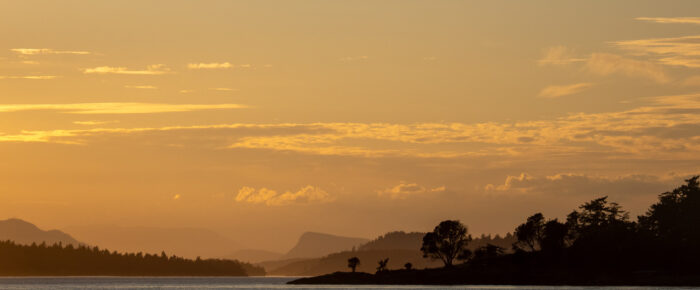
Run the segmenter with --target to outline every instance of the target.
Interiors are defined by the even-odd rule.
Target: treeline
[[[598,272],[609,271],[662,271],[680,273],[700,273],[700,205],[700,189],[697,176],[687,180],[685,184],[671,191],[660,194],[658,202],[652,205],[645,214],[638,217],[636,221],[631,220],[628,213],[617,203],[608,201],[607,197],[599,198],[586,203],[570,213],[564,222],[556,219],[546,220],[542,214],[534,214],[515,230],[518,241],[514,246],[516,252],[510,259],[514,263],[567,268]]]
[[[395,250],[401,250],[399,249],[418,251],[421,246],[425,232],[411,232],[407,233],[402,231],[393,231],[385,234],[358,247],[357,251]],[[510,247],[516,240],[515,235],[508,233],[504,236],[487,234],[483,234],[471,240],[467,247],[472,250],[488,245],[493,245],[510,248]]]
[[[265,275],[264,269],[245,263],[234,260],[210,259],[187,259],[175,256],[168,256],[164,251],[160,255],[137,253],[120,253],[96,247],[65,245],[59,243],[51,245],[41,244],[22,245],[9,241],[0,241],[0,275],[5,276],[137,276],[234,276]]]

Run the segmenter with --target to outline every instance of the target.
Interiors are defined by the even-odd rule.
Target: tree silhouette
[[[413,263],[408,262],[406,264],[405,262],[404,268],[407,270],[412,270],[413,265],[411,264]]]
[[[698,181],[699,175],[686,180],[687,184],[668,192],[662,193],[659,197],[659,202],[651,206],[647,213],[639,218],[641,228],[650,232],[657,238],[677,241],[683,243],[683,246],[700,244],[700,185]]]
[[[544,224],[540,241],[542,251],[549,252],[558,252],[566,246],[566,238],[568,234],[569,230],[566,224],[560,222],[556,219],[553,219]]]
[[[378,263],[377,272],[387,271],[387,266],[389,258],[385,258],[387,259],[379,260]]]
[[[463,260],[468,258],[471,253],[466,250],[466,246],[471,240],[471,236],[467,236],[467,228],[460,222],[456,220],[445,220],[435,227],[433,231],[426,234],[423,238],[423,243],[421,249],[424,257],[429,257],[433,259],[441,259],[446,267],[451,267],[455,259]]]
[[[360,264],[360,259],[357,257],[353,257],[349,259],[348,260],[348,267],[351,268],[351,269],[353,273],[356,271],[356,267]]]
[[[544,217],[541,213],[537,213],[527,218],[526,222],[518,226],[515,230],[515,234],[518,240],[516,244],[517,247],[524,250],[526,246],[530,251],[534,251],[540,246],[539,242],[542,238],[542,234],[544,229]]]

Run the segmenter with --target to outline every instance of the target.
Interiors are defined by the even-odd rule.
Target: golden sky
[[[283,1],[0,1],[0,218],[20,217],[46,228],[99,225],[211,228],[251,247],[282,251],[288,249],[303,230],[371,238],[391,230],[429,230],[442,219],[461,219],[473,233],[505,233],[537,210],[550,217],[563,217],[579,203],[607,194],[634,214],[641,214],[659,193],[679,185],[687,176],[700,173],[700,1]]]

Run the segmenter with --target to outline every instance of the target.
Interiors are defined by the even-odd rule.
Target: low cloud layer
[[[152,65],[148,65],[146,69],[140,70],[135,70],[124,67],[101,66],[99,67],[85,69],[82,71],[86,74],[110,74],[133,75],[160,75],[169,73],[170,71],[165,65],[161,64],[156,64]]]
[[[198,70],[201,69],[229,69],[234,67],[235,66],[228,62],[217,63],[213,62],[215,63],[191,63],[187,65],[188,69]]]
[[[413,196],[423,195],[425,194],[443,192],[446,190],[445,186],[440,186],[431,188],[427,188],[416,183],[410,183],[402,182],[395,186],[378,191],[379,196],[386,196],[392,199],[404,199]]]
[[[554,85],[545,87],[539,94],[538,96],[542,98],[556,98],[564,96],[576,94],[582,92],[593,85],[590,83],[576,83],[578,84],[564,85]]]
[[[318,187],[308,185],[294,192],[288,191],[281,193],[271,189],[264,188],[256,189],[252,187],[242,187],[238,192],[235,198],[236,202],[256,204],[263,204],[269,206],[281,206],[297,204],[303,204],[326,203],[335,200],[325,191]]]
[[[244,108],[247,106],[236,104],[167,104],[145,103],[75,103],[71,104],[8,104],[0,105],[0,113],[5,112],[35,111],[42,110],[59,111],[74,114],[135,114],[156,113],[181,112],[201,110],[222,109],[237,109]]]
[[[53,55],[51,54],[58,55],[62,54],[75,55],[87,55],[92,53],[87,51],[63,50],[57,50],[46,48],[15,48],[10,50],[21,55]]]
[[[500,192],[512,194],[527,194],[548,195],[569,196],[573,195],[598,196],[618,196],[652,194],[657,194],[669,189],[673,180],[663,180],[656,176],[648,175],[631,175],[614,177],[596,176],[581,174],[562,173],[549,176],[533,176],[526,173],[523,173],[518,176],[508,176],[503,184],[490,184],[485,187],[486,192]]]

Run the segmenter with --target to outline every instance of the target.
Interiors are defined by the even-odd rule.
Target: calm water
[[[457,286],[453,287],[435,286],[319,286],[284,285],[294,278],[282,277],[258,277],[212,278],[208,277],[202,278],[177,277],[159,278],[140,277],[138,278],[128,277],[14,277],[12,278],[0,278],[0,289],[475,289],[486,289],[490,290],[505,289],[523,290],[530,289],[567,289],[571,290],[580,289],[609,289],[613,290],[640,289],[685,289],[679,288],[647,287],[648,288],[632,287],[548,287],[526,286]]]

